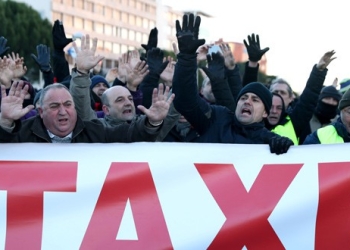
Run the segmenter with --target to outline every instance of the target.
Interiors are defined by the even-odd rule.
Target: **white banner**
[[[19,144],[0,144],[0,249],[129,249],[307,249],[348,249],[350,245],[350,164],[349,144],[328,145],[313,145],[292,147],[287,154],[279,155],[271,154],[267,145],[202,144],[186,143],[72,144],[40,144],[23,143]]]

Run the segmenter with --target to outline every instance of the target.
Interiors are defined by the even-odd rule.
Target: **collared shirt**
[[[62,138],[58,136],[55,135],[48,130],[46,131],[48,132],[50,139],[51,137],[52,143],[71,143],[72,136],[72,132],[66,136]]]

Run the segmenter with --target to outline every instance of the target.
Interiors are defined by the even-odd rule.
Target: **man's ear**
[[[105,114],[105,115],[109,115],[109,109],[107,105],[103,105],[102,108],[102,109]]]
[[[43,118],[42,115],[43,113],[43,109],[40,107],[37,108],[37,109],[41,118]]]
[[[268,116],[268,114],[267,113],[264,109],[263,118],[267,118]]]

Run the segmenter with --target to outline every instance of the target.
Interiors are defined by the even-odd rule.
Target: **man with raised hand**
[[[174,103],[175,108],[187,119],[200,135],[198,142],[225,143],[254,144],[269,144],[271,153],[281,154],[286,153],[293,142],[288,138],[279,136],[267,130],[264,126],[263,119],[267,117],[271,107],[272,97],[268,89],[262,84],[257,82],[246,85],[237,96],[238,102],[234,113],[225,107],[214,105],[210,105],[203,100],[198,94],[196,74],[197,66],[196,56],[196,51],[198,47],[205,43],[205,39],[198,39],[199,27],[201,21],[199,15],[195,18],[193,14],[183,16],[182,27],[177,19],[176,24],[177,36],[179,49],[178,60],[176,64],[173,83],[173,92],[176,96]]]
[[[152,106],[148,109],[142,106],[138,106],[146,115],[139,120],[129,123],[125,123],[111,128],[107,128],[98,121],[82,121],[77,115],[73,99],[68,89],[63,84],[56,84],[50,85],[43,89],[39,100],[40,106],[38,109],[40,115],[21,122],[20,118],[35,107],[32,105],[23,108],[22,105],[24,98],[28,91],[28,85],[23,86],[23,82],[19,81],[12,85],[8,95],[6,95],[5,88],[1,86],[2,101],[1,105],[0,122],[0,142],[9,142],[74,143],[100,143],[123,142],[154,141],[159,133],[162,126],[163,120],[166,116],[174,96],[168,97],[169,90],[160,86],[158,91],[156,88],[153,93],[153,99]]]

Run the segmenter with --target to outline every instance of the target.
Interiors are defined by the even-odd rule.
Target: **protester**
[[[2,100],[0,118],[0,142],[63,142],[67,143],[98,142],[125,142],[148,141],[155,141],[173,98],[168,98],[168,90],[163,93],[163,89],[161,86],[158,91],[154,91],[154,103],[150,108],[140,107],[146,115],[140,119],[136,121],[111,128],[105,128],[100,122],[94,121],[82,121],[77,115],[72,97],[66,87],[61,84],[56,84],[50,85],[43,90],[40,97],[39,115],[21,122],[20,118],[33,109],[33,104],[24,108],[22,106],[24,98],[28,91],[28,85],[23,86],[23,81],[19,81],[12,85],[8,95],[6,95],[5,88],[1,85]]]
[[[302,136],[306,134],[306,132],[310,131],[310,121],[314,113],[325,78],[328,70],[327,67],[335,58],[332,56],[336,53],[333,51],[329,51],[324,54],[316,65],[314,65],[309,77],[306,85],[298,101],[293,109],[282,110],[277,107],[285,107],[285,103],[281,104],[281,102],[285,100],[282,95],[274,95],[272,102],[272,106],[273,110],[270,111],[266,126],[272,131],[280,135],[289,137],[294,143],[294,145],[302,144],[304,139]],[[271,88],[275,91],[272,93],[283,93],[285,98],[287,93],[282,88],[289,86],[286,84],[276,83]]]
[[[96,111],[92,110],[89,104],[89,93],[90,95],[89,85],[91,89],[90,81],[93,81],[95,76],[90,80],[89,75],[82,73],[90,71],[94,67],[94,63],[101,61],[103,57],[97,57],[96,60],[89,60],[92,51],[87,49],[77,49],[75,43],[73,43],[77,53],[76,60],[76,68],[72,70],[72,77],[70,85],[70,91],[75,102],[78,115],[85,121],[90,121],[97,118]],[[140,119],[145,115],[136,115],[135,106],[133,101],[133,97],[128,88],[121,86],[114,86],[107,89],[101,96],[103,115],[99,120],[104,127],[108,127],[111,128]],[[130,73],[131,75],[127,76],[129,86],[136,86],[136,88],[148,72],[148,68],[145,61],[139,59],[135,67]],[[156,140],[160,142],[173,126],[178,117],[178,113],[173,114],[174,112],[172,107],[170,112],[165,119],[159,135]],[[157,55],[158,51],[152,49],[148,51],[148,60],[152,61],[154,51]],[[82,46],[90,43],[90,39],[89,36],[82,38]],[[149,98],[152,106],[154,101],[153,90]],[[97,40],[93,40],[93,47],[95,47]],[[171,95],[169,98],[173,98]]]
[[[198,142],[224,143],[259,144],[269,144],[271,152],[278,154],[286,153],[293,142],[289,139],[275,134],[269,131],[264,127],[263,118],[266,118],[270,110],[272,100],[271,95],[267,88],[260,83],[252,83],[243,88],[238,95],[237,107],[235,113],[222,106],[210,105],[201,98],[198,93],[196,76],[197,64],[196,52],[199,46],[205,43],[205,39],[198,39],[199,29],[201,20],[198,15],[195,19],[193,14],[183,16],[182,27],[177,19],[176,23],[177,37],[180,52],[177,56],[178,61],[176,62],[173,84],[173,92],[176,96],[174,103],[175,107],[190,123],[200,135]]]
[[[327,144],[342,143],[346,143],[350,142],[350,88],[344,94],[341,99],[339,103],[338,107],[340,111],[340,117],[333,123],[324,127],[320,128],[311,134],[307,136],[303,144]]]

